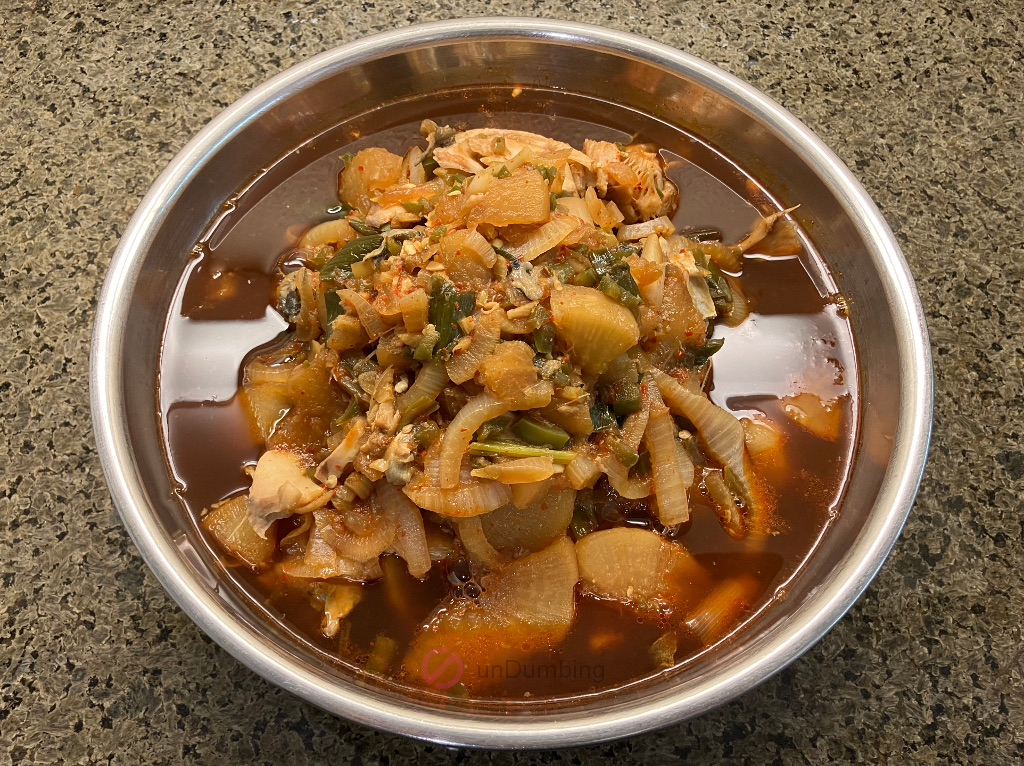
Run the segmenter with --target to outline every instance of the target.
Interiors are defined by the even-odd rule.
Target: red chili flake
[[[358,169],[361,173],[364,169],[364,167],[362,166],[358,166]]]

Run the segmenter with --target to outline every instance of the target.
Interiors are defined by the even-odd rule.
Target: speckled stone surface
[[[1022,373],[1024,357],[1022,194],[1024,47],[1021,2],[920,0],[717,2],[593,0],[362,2],[85,3],[3,0],[0,33],[0,472],[0,763],[236,764],[439,763],[948,763],[1003,764],[1024,762],[1024,654],[1020,619],[1024,600]],[[915,510],[893,555],[864,597],[823,641],[783,673],[710,715],[659,732],[592,749],[519,754],[453,751],[350,725],[299,701],[255,676],[206,638],[173,603],[146,569],[112,509],[91,438],[87,390],[88,348],[96,291],[127,218],[164,164],[215,114],[252,87],[297,61],[366,33],[427,20],[488,13],[580,19],[636,32],[707,58],[762,89],[806,122],[855,170],[895,230],[920,286],[936,356],[937,406],[932,456]]]

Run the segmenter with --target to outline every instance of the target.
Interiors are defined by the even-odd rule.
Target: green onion
[[[486,441],[503,432],[513,422],[513,415],[506,414],[487,421],[480,426],[474,436],[474,439],[478,441]]]
[[[453,283],[439,276],[433,276],[431,282],[431,293],[428,311],[428,320],[433,325],[439,336],[435,348],[439,350],[445,348],[452,339],[456,330],[455,323],[456,303],[458,296],[458,292]]]
[[[544,178],[549,183],[554,180],[557,174],[556,168],[548,166],[538,165],[537,169]]]
[[[435,243],[440,241],[445,235],[447,231],[447,226],[443,225],[439,225],[432,228],[430,234],[430,240]]]
[[[308,258],[309,263],[316,269],[320,269],[335,253],[334,248],[329,245],[322,245],[317,247],[313,253]]]
[[[602,276],[597,288],[614,300],[624,305],[632,311],[636,311],[639,305],[640,300],[638,294],[633,294],[609,274]]]
[[[641,408],[640,386],[636,383],[624,382],[615,388],[612,397],[611,405],[616,415],[621,416],[630,414],[639,411]]]
[[[500,179],[510,177],[511,173],[506,165],[502,165],[494,174],[494,177]]]
[[[355,155],[351,151],[340,156],[340,158],[342,165],[342,170],[351,162]]]
[[[509,261],[510,265],[514,268],[521,266],[521,262],[517,257],[506,250],[492,245],[493,248],[497,254]]]
[[[324,292],[324,299],[326,310],[327,324],[329,328],[333,321],[346,312],[339,294],[336,290],[328,290]]]
[[[407,406],[404,411],[398,427],[400,429],[417,419],[419,417],[436,411],[440,406],[434,399],[427,396],[423,396],[418,398]]]
[[[564,284],[569,282],[575,274],[575,271],[570,263],[548,263],[546,267],[550,273],[554,275]]]
[[[549,192],[549,200],[550,210],[552,211],[556,210],[557,206],[557,200],[566,197],[571,196],[571,193],[567,192]]]
[[[706,364],[714,354],[722,348],[724,344],[724,339],[720,338],[710,338],[705,341],[703,345],[698,347],[687,347],[684,353],[684,362],[686,366],[694,369],[698,369]]]
[[[413,354],[414,360],[423,363],[431,361],[436,344],[439,338],[438,332],[434,329],[427,327],[424,330],[422,339],[416,348]]]
[[[619,461],[628,469],[636,465],[639,459],[639,454],[623,441],[615,437],[609,437],[606,442]]]
[[[605,431],[617,425],[617,421],[608,406],[595,397],[592,402],[590,410],[591,421],[595,432]]]
[[[423,157],[420,164],[421,164],[428,178],[439,166],[436,160],[434,159],[432,154]]]
[[[595,270],[591,267],[581,272],[576,274],[569,280],[571,284],[579,286],[592,287],[598,283],[598,276]]]
[[[473,291],[463,291],[458,294],[457,301],[457,310],[459,315],[455,320],[457,324],[461,319],[472,315],[476,302],[476,293]]]
[[[468,178],[465,174],[454,172],[450,172],[446,179],[447,191],[461,190],[464,182]]]
[[[421,202],[400,202],[401,206],[408,212],[413,213],[421,213],[425,210],[425,205]]]
[[[683,230],[681,234],[692,241],[699,242],[718,241],[722,241],[722,235],[720,231],[716,229],[703,229]]]
[[[717,265],[712,262],[708,262],[706,267],[709,273],[705,278],[707,282],[712,299],[716,308],[720,313],[728,311],[733,301],[732,292],[724,275]]]
[[[378,634],[373,644],[373,648],[364,666],[365,670],[376,675],[380,675],[387,671],[395,657],[398,649],[398,645],[396,641],[383,634]]]
[[[529,444],[540,446],[548,446],[554,449],[560,449],[568,443],[570,436],[568,432],[556,425],[526,415],[514,424],[511,429],[514,434]]]
[[[351,275],[351,267],[353,263],[361,260],[366,256],[380,248],[384,241],[383,237],[377,233],[369,236],[362,236],[347,243],[331,258],[324,264],[319,273],[321,280],[333,280],[338,281]]]
[[[503,154],[507,152],[507,147],[505,139],[503,136],[498,136],[492,140],[491,147],[493,154]]]
[[[544,354],[548,354],[552,353],[554,347],[555,331],[554,326],[549,323],[538,328],[534,331],[533,336],[534,346],[537,352]]]
[[[362,235],[367,236],[379,234],[378,230],[366,224],[362,220],[351,218],[349,221],[350,226],[358,233]]]
[[[412,435],[418,446],[423,447],[429,446],[440,437],[441,433],[440,427],[432,421],[427,420],[417,424],[413,429]]]
[[[576,453],[571,451],[556,450],[508,442],[490,441],[492,442],[472,442],[469,446],[468,450],[470,454],[516,457],[550,457],[557,464],[566,465],[576,458]]]
[[[592,500],[585,499],[576,501],[570,526],[570,530],[573,538],[577,540],[593,531],[597,528],[596,511]]]
[[[356,397],[352,397],[346,411],[332,423],[332,428],[337,429],[356,416],[361,412],[358,401],[359,401]]]

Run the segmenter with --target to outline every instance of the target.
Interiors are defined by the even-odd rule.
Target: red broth
[[[342,154],[377,145],[404,154],[424,117],[462,128],[493,126],[529,130],[580,146],[584,138],[629,142],[638,138],[661,147],[681,196],[674,222],[678,227],[717,228],[728,243],[744,236],[761,214],[778,209],[770,193],[723,155],[685,131],[614,104],[565,93],[528,89],[514,99],[507,88],[454,92],[388,105],[340,125],[300,147],[254,179],[209,226],[182,278],[166,322],[158,392],[168,462],[183,509],[198,524],[203,509],[248,488],[243,466],[254,464],[261,453],[237,394],[243,362],[254,353],[281,343],[288,325],[272,308],[273,270],[308,227],[332,216]],[[757,552],[726,534],[698,484],[691,491],[692,518],[675,535],[717,580],[744,573],[755,578],[759,593],[753,608],[736,620],[736,629],[780,593],[799,571],[838,511],[851,461],[857,426],[857,367],[852,335],[832,280],[809,238],[802,235],[802,253],[787,257],[747,256],[739,282],[753,306],[750,317],[736,328],[717,326],[716,335],[726,341],[713,363],[712,401],[739,415],[765,415],[784,431],[787,466],[765,477],[775,496],[782,533],[768,538]],[[485,696],[494,699],[551,699],[603,691],[666,671],[646,650],[666,631],[658,621],[641,620],[626,606],[578,595],[576,623],[556,649],[478,670],[489,679]],[[385,578],[369,585],[338,637],[328,640],[319,632],[321,610],[269,571],[258,574],[225,559],[226,572],[278,623],[313,650],[358,671],[383,633],[396,642],[400,658],[417,630],[456,582],[436,565],[424,581],[415,580],[393,556],[384,558]],[[804,391],[841,402],[843,427],[837,441],[825,441],[796,426],[785,414],[779,398]],[[597,488],[593,497],[600,516],[650,528],[652,514],[644,501],[626,503]],[[699,641],[680,630],[675,661],[682,665],[704,651]],[[408,681],[395,672],[390,679],[401,686]]]

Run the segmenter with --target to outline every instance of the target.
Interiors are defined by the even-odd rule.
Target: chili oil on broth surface
[[[491,126],[531,131],[580,146],[585,138],[628,143],[638,139],[656,144],[681,195],[673,221],[678,229],[715,227],[726,243],[740,240],[771,207],[769,196],[723,156],[684,132],[630,110],[568,94],[526,90],[520,97],[461,92],[377,110],[340,126],[304,145],[263,173],[227,205],[200,243],[180,285],[165,328],[159,395],[169,464],[184,508],[198,524],[203,509],[249,488],[243,465],[254,465],[262,451],[237,392],[245,359],[286,342],[287,324],[273,308],[273,274],[279,260],[311,225],[335,216],[340,155],[379,145],[401,155],[419,139],[419,123],[423,117],[462,128]],[[738,416],[767,417],[783,433],[785,461],[762,470],[774,496],[779,534],[766,537],[756,551],[723,530],[706,487],[696,483],[690,491],[691,519],[672,534],[718,582],[746,576],[752,584],[750,607],[729,626],[735,629],[766,605],[799,570],[838,508],[855,441],[857,372],[851,332],[834,299],[835,288],[806,236],[799,254],[784,256],[747,255],[736,281],[750,302],[751,315],[737,327],[716,326],[714,337],[725,341],[714,357],[710,399]],[[676,631],[675,653],[665,646],[666,625],[657,619],[638,620],[633,611],[615,601],[577,594],[576,617],[568,635],[554,648],[516,655],[472,694],[480,700],[558,698],[607,691],[683,665],[706,651],[699,639],[683,630]],[[278,577],[272,567],[259,574],[222,555],[228,574],[275,620],[306,644],[354,669],[379,659],[381,635],[392,643],[392,680],[401,685],[410,681],[394,673],[423,622],[453,588],[466,586],[457,572],[434,565],[422,581],[412,577],[397,557],[382,557],[383,578],[369,584],[337,635],[329,639],[321,633],[322,604]],[[589,496],[599,529],[622,525],[661,530],[647,501],[621,501],[602,481]],[[841,424],[835,440],[823,440],[796,423],[786,399],[807,392],[837,403]]]

